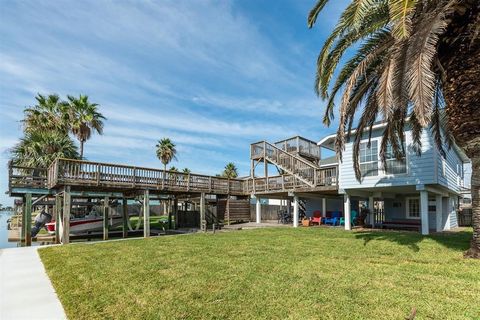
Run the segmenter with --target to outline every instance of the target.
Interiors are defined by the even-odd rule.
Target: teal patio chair
[[[358,217],[358,212],[355,210],[351,210],[351,223],[352,227],[356,225],[355,222]],[[345,225],[345,218],[343,217],[340,218],[340,224],[338,225]]]

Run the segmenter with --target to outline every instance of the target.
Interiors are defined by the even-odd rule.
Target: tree
[[[161,161],[164,166],[164,172],[163,185],[164,185],[166,178],[166,167],[173,159],[177,160],[176,155],[177,152],[175,144],[168,138],[164,138],[160,140],[159,140],[156,146],[156,152],[157,158]]]
[[[239,177],[238,176],[238,170],[235,165],[234,163],[230,162],[225,166],[224,170],[221,175],[223,177],[231,179]]]
[[[450,144],[453,140],[472,161],[472,177],[473,237],[469,251],[464,255],[480,258],[480,134],[479,87],[480,79],[479,2],[475,0],[439,0],[435,1],[421,0],[355,0],[345,9],[332,33],[326,40],[318,56],[315,87],[316,93],[327,102],[323,122],[329,126],[334,117],[335,100],[342,88],[339,107],[339,123],[335,146],[341,160],[346,138],[350,133],[356,113],[361,110],[356,133],[352,136],[354,144],[354,166],[357,179],[361,179],[358,160],[359,148],[362,132],[371,131],[374,122],[381,116],[387,123],[380,148],[380,156],[384,164],[387,147],[391,145],[396,158],[401,158],[405,152],[402,136],[407,117],[412,128],[413,146],[419,155],[421,146],[420,137],[423,129],[430,126],[437,147],[444,156],[443,140]],[[319,0],[308,15],[308,27],[312,27],[328,0]],[[340,69],[334,81],[334,73],[344,52],[353,47],[355,54]]]
[[[51,94],[46,96],[38,94],[35,98],[38,102],[33,107],[29,107],[24,110],[24,118],[23,123],[25,132],[54,130],[67,134],[69,129],[69,121],[67,111],[68,105],[63,101],[60,98],[57,94]]]
[[[56,131],[33,131],[31,132],[27,132],[23,138],[21,138],[19,143],[10,150],[13,164],[21,166],[37,168],[48,168],[55,159],[60,157],[63,158],[77,159],[79,156],[76,145],[68,135],[62,132]]]
[[[191,172],[192,171],[188,168],[185,168],[181,171],[186,174],[190,174]]]
[[[84,143],[89,139],[93,133],[103,134],[103,129],[104,125],[102,121],[106,119],[98,110],[98,104],[90,103],[87,95],[80,95],[78,98],[68,95],[68,118],[70,122],[70,130],[80,143],[80,158],[83,159]]]

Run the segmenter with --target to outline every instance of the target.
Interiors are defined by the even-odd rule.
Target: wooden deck
[[[67,186],[73,191],[105,192],[118,193],[134,192],[140,190],[150,190],[152,194],[159,193],[189,194],[202,193],[222,195],[245,196],[256,193],[270,193],[292,191],[316,191],[323,190],[327,191],[336,190],[337,186],[337,168],[314,168],[312,172],[309,167],[308,174],[303,174],[299,170],[281,175],[262,178],[232,179],[189,173],[184,173],[158,169],[69,159],[56,159],[48,169],[40,168],[30,168],[11,165],[9,169],[9,191],[12,196],[30,193],[38,195],[45,194],[54,194],[56,190],[60,190]]]

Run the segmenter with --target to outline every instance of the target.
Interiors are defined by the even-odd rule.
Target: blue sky
[[[249,143],[265,139],[272,141],[299,134],[316,141],[336,128],[324,128],[320,120],[324,104],[314,95],[313,86],[316,57],[325,37],[331,30],[346,1],[330,1],[313,31],[306,28],[306,17],[315,0],[258,1],[53,1],[2,1],[0,11],[0,153],[1,160],[0,181],[0,203],[11,204],[4,192],[7,188],[7,167],[8,151],[22,135],[21,120],[25,106],[32,105],[36,94],[87,94],[93,102],[100,104],[100,110],[107,118],[104,136],[95,136],[85,145],[85,156],[90,160],[161,168],[154,149],[157,140],[168,136],[178,145],[178,160],[171,164],[179,168],[190,167],[195,173],[218,174],[227,162],[236,162],[241,175],[247,175],[249,168]]]

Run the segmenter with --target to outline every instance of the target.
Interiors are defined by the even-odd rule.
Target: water
[[[0,211],[0,249],[5,248],[10,248],[19,246],[17,242],[8,242],[8,238],[7,221],[13,214],[13,212],[5,211]]]

